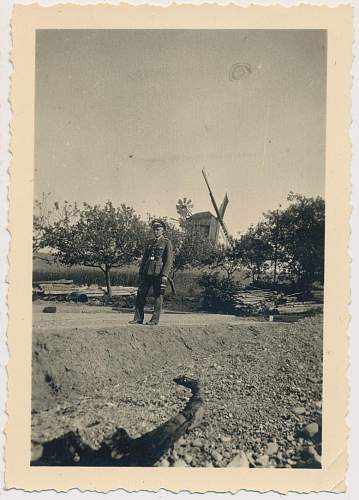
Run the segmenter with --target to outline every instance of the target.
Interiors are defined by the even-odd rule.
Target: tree
[[[119,207],[115,207],[109,200],[104,206],[83,203],[82,209],[70,204],[65,205],[61,216],[55,222],[47,224],[44,229],[43,244],[51,248],[54,256],[57,261],[68,266],[79,265],[98,268],[104,273],[108,295],[112,296],[110,273],[112,268],[119,268],[136,260],[142,253],[146,236],[146,224],[140,220],[133,209],[123,204]]]
[[[51,203],[51,192],[43,192],[40,198],[36,197],[34,201],[33,222],[33,257],[51,263],[51,259],[48,258],[48,256],[37,253],[47,247],[45,237],[45,232],[46,228],[58,221],[62,220],[66,212],[69,205],[66,200],[61,208],[57,201]]]
[[[201,267],[208,264],[209,257],[213,251],[214,247],[207,237],[201,234],[195,226],[188,222],[187,222],[177,234],[177,244],[174,243],[174,254],[173,275],[189,267]]]
[[[209,255],[208,262],[209,266],[213,269],[219,269],[225,272],[227,276],[227,279],[231,279],[236,271],[243,269],[243,264],[240,257],[238,244],[238,240],[231,238],[228,245],[221,245],[217,247],[214,247],[212,251]]]
[[[45,193],[43,192],[40,199],[36,197],[34,202],[33,223],[33,255],[35,256],[38,251],[44,248],[44,233],[45,227],[49,225],[51,220],[52,212],[49,207],[49,197],[51,193]]]
[[[325,222],[325,201],[320,197],[308,197],[290,192],[287,199],[291,204],[285,209],[279,209],[267,212],[263,214],[264,219],[255,226],[251,226],[248,230],[238,241],[237,251],[240,259],[245,266],[251,271],[253,280],[260,279],[263,274],[271,268],[273,272],[273,282],[276,281],[278,270],[278,278],[288,281],[303,289],[309,289],[315,280],[323,283],[324,277],[324,244]]]
[[[239,240],[236,241],[233,252],[241,263],[245,267],[249,270],[253,281],[260,279],[262,274],[267,270],[273,254],[273,246],[271,243],[271,232],[265,223],[261,222],[255,226],[250,226],[246,233],[241,236]]]
[[[325,203],[322,197],[308,197],[290,192],[287,198],[291,203],[287,209],[278,211],[269,212],[265,214],[266,224],[270,229],[273,241],[276,232],[277,250],[277,257],[282,276],[304,289],[309,289],[314,281],[324,282],[324,254],[325,232]]]

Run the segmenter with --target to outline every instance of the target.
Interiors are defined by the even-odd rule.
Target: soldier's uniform
[[[143,323],[144,319],[144,309],[147,295],[151,287],[153,288],[154,304],[154,309],[152,317],[148,324],[158,324],[163,302],[163,296],[166,284],[166,280],[171,270],[173,262],[173,252],[172,245],[169,239],[162,235],[147,245],[140,265],[139,274],[140,281],[136,299],[135,312],[133,323]],[[165,224],[161,221],[156,220],[152,222],[152,226],[157,223],[162,225],[165,229]]]

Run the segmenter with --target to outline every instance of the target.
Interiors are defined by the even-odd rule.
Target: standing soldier
[[[151,223],[151,225],[155,238],[152,242],[147,245],[141,263],[139,271],[139,286],[136,299],[134,319],[129,323],[134,324],[142,324],[144,320],[144,308],[149,290],[152,286],[155,301],[153,314],[151,320],[145,324],[150,325],[156,325],[159,321],[163,300],[163,296],[167,285],[168,277],[172,267],[173,261],[173,256],[172,243],[162,234],[166,228],[165,221],[158,219],[154,219]]]

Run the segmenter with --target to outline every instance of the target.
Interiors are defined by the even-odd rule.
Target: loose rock
[[[212,451],[211,455],[214,460],[218,462],[220,462],[222,460],[222,456],[218,451],[214,450],[215,451]]]
[[[292,411],[294,411],[292,412],[298,415],[301,415],[305,413],[306,411],[307,410],[303,407],[299,406],[298,407],[294,407]]]
[[[316,463],[321,464],[321,457],[317,452],[314,447],[315,446],[312,446],[308,447],[308,452],[311,457]]]
[[[177,460],[173,463],[173,467],[187,467],[187,465],[185,461],[181,459],[178,460]]]
[[[273,442],[270,442],[267,447],[266,450],[266,454],[270,456],[275,455],[278,451],[279,447],[277,443]]]
[[[182,435],[178,440],[176,444],[179,446],[184,446],[186,445],[186,441],[184,437]]]
[[[260,455],[256,460],[256,464],[262,467],[266,467],[268,464],[269,460],[269,456],[265,454],[264,455]]]
[[[253,456],[253,453],[251,451],[247,451],[246,454],[246,456],[251,466],[252,465],[254,468],[255,464],[255,460]]]
[[[232,461],[226,466],[228,467],[234,467],[249,468],[249,462],[246,455],[243,451],[240,451],[240,453],[234,457]]]
[[[291,466],[296,464],[296,461],[295,461],[291,459],[287,459],[287,464],[291,465]]]
[[[309,424],[304,428],[303,433],[305,436],[306,437],[312,438],[318,433],[319,429],[319,427],[317,423],[313,422]]]
[[[201,439],[198,438],[196,439],[192,442],[192,446],[195,447],[201,448],[203,445],[203,443]]]
[[[31,443],[31,461],[35,461],[39,459],[40,459],[43,453],[43,447],[41,444],[37,443]]]
[[[163,460],[159,463],[160,468],[161,467],[169,467],[170,465],[169,461],[167,459],[165,459]]]

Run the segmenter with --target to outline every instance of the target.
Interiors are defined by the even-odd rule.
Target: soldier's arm
[[[164,264],[162,270],[161,275],[167,278],[171,270],[173,262],[173,248],[171,243],[168,239],[166,246],[163,258]]]

